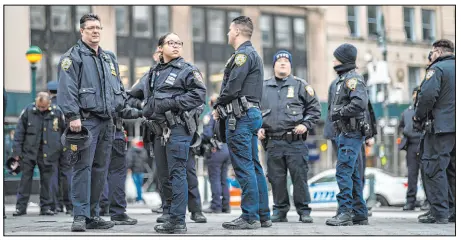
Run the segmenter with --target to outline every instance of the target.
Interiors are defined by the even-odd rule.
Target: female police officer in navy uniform
[[[200,107],[205,103],[206,89],[201,74],[197,68],[184,60],[181,56],[183,43],[175,33],[168,33],[160,38],[158,46],[161,53],[161,62],[149,71],[149,81],[145,82],[144,90],[145,102],[142,114],[149,120],[149,124],[156,129],[155,133],[154,154],[157,161],[166,162],[163,169],[158,169],[159,172],[168,172],[172,195],[172,199],[166,199],[166,203],[169,207],[170,220],[163,224],[155,226],[155,231],[163,233],[186,233],[185,217],[188,193],[188,185],[186,175],[186,168],[189,155],[189,149],[196,127],[196,122],[194,117]]]

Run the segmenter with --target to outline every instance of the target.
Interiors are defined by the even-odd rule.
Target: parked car
[[[376,196],[376,202],[375,206],[401,206],[405,204],[406,200],[406,194],[408,186],[407,177],[399,177],[392,174],[381,169],[368,167],[365,170],[366,177],[364,191],[364,197],[368,202],[370,194],[370,178],[373,174],[375,178],[375,184],[374,189]],[[322,208],[337,207],[336,193],[340,192],[336,181],[336,169],[329,169],[318,174],[308,180],[311,202],[310,206],[314,208]],[[417,201],[421,201],[425,199],[425,195],[422,186],[421,180],[418,181]],[[290,191],[291,197],[293,192],[293,187],[291,184]]]

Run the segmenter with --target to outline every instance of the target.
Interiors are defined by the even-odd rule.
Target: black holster
[[[182,115],[182,117],[186,127],[186,129],[189,135],[193,135],[197,130],[197,125],[194,118],[195,114],[192,117],[191,115],[188,111],[184,111]]]

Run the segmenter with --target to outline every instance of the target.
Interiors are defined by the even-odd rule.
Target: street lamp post
[[[32,100],[34,103],[36,92],[36,72],[37,68],[36,63],[40,61],[42,57],[42,53],[41,49],[37,46],[31,46],[26,53],[26,57],[29,62],[31,65],[31,94]]]
[[[381,14],[379,21],[381,27],[380,28],[377,41],[383,57],[384,64],[388,65],[387,58],[388,51],[387,48],[387,42],[385,26],[385,21],[384,16],[385,15]],[[387,128],[389,125],[389,83],[385,83],[383,87],[384,93],[383,110],[383,114],[385,125],[384,123],[384,128]],[[389,136],[383,136],[385,149],[385,156],[388,156],[390,149]],[[397,159],[393,159],[393,165],[394,171],[398,171],[397,166]],[[387,80],[389,72],[385,72],[386,76],[384,76]],[[383,135],[386,135],[383,131]]]

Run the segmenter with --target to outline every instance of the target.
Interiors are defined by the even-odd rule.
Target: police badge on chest
[[[174,85],[175,80],[177,76],[178,75],[174,73],[170,73],[168,77],[165,82],[166,83],[170,85]]]
[[[287,98],[293,98],[294,96],[294,87],[293,86],[289,86],[288,89],[287,94]]]

